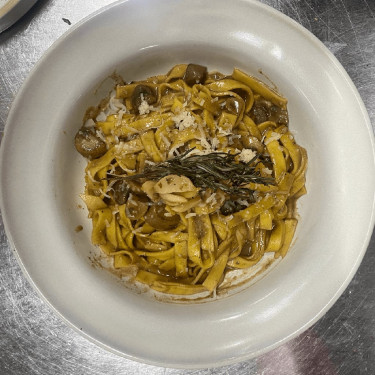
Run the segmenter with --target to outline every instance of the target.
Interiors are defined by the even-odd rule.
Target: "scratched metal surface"
[[[83,338],[55,316],[26,281],[9,247],[2,224],[0,220],[0,374],[108,374],[233,374],[292,375],[375,374],[375,237],[373,237],[361,267],[343,295],[324,317],[309,330],[295,339],[273,351],[256,359],[216,369],[188,370],[165,369],[133,362],[107,352]],[[262,0],[267,4],[290,16],[315,34],[336,56],[346,69],[356,85],[367,107],[373,126],[375,125],[375,0],[369,0]],[[21,84],[31,69],[47,48],[71,26],[61,18],[66,18],[73,24],[112,0],[86,0],[81,2],[69,0],[40,0],[32,10],[9,30],[0,35],[0,131],[3,132],[10,106]]]

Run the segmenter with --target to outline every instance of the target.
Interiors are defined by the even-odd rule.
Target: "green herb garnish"
[[[172,174],[188,177],[196,187],[200,187],[204,189],[221,190],[231,195],[248,196],[252,194],[252,191],[243,186],[251,182],[267,185],[275,183],[273,177],[263,177],[255,168],[257,164],[256,160],[259,156],[256,156],[246,163],[241,161],[237,162],[234,158],[239,154],[233,154],[222,152],[216,152],[200,155],[187,155],[194,150],[190,149],[180,155],[158,164],[146,166],[143,172],[138,174],[128,176],[116,175],[110,179],[117,179],[134,180],[145,179],[152,180],[159,179]]]

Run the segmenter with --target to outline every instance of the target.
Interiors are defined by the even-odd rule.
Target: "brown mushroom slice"
[[[157,230],[169,230],[173,229],[177,227],[180,221],[179,215],[168,216],[170,215],[165,209],[165,205],[161,204],[152,204],[145,216],[145,221],[151,226]]]
[[[112,187],[113,191],[113,198],[117,204],[122,205],[126,203],[129,195],[130,189],[126,181],[122,180],[119,180],[114,183]]]
[[[271,115],[271,113],[270,109],[272,105],[272,103],[266,100],[262,99],[256,99],[254,103],[252,109],[251,107],[250,116],[254,121],[257,125],[258,125],[269,120]]]
[[[243,105],[243,100],[242,103],[239,99],[232,97],[231,97],[226,100],[225,108],[226,107],[229,112],[234,114],[237,115],[241,113]]]
[[[246,257],[250,257],[252,254],[252,242],[248,240],[246,240],[241,250],[240,255]]]
[[[279,125],[283,125],[287,126],[289,121],[288,117],[288,113],[286,109],[281,108],[275,105],[272,105],[270,109],[270,116],[269,120],[274,122],[278,124]]]
[[[150,105],[156,103],[157,99],[156,93],[155,93],[154,89],[149,86],[142,84],[140,84],[135,87],[131,97],[133,108],[137,114],[138,112],[139,114],[139,108],[143,101],[148,102],[146,103]]]
[[[203,84],[207,78],[207,67],[201,65],[195,64],[188,64],[183,79],[186,83],[187,85],[192,86],[195,84]]]
[[[77,133],[75,137],[75,146],[78,152],[82,155],[87,158],[94,159],[98,158],[105,154],[107,150],[106,143],[100,138],[90,129],[80,129]]]
[[[264,149],[264,147],[262,143],[255,137],[253,136],[249,136],[247,132],[244,132],[240,131],[241,139],[241,141],[246,148],[249,149],[254,150],[258,153],[260,154],[263,153]]]
[[[130,193],[127,202],[125,211],[128,218],[132,220],[137,220],[144,216],[145,215],[147,211],[149,206],[149,202],[147,198],[143,196],[139,196],[131,194]]]
[[[237,211],[237,207],[234,201],[232,200],[226,200],[220,209],[220,213],[225,216],[231,215]]]
[[[136,194],[138,196],[146,196],[145,192],[142,189],[142,185],[141,183],[136,181],[128,180],[127,183],[131,191],[132,192]]]

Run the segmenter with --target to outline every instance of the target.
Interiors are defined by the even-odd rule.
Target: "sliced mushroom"
[[[229,112],[234,114],[237,115],[241,112],[243,105],[243,101],[241,104],[241,101],[236,98],[231,97],[226,100],[225,108],[229,111]]]
[[[257,125],[267,121],[269,120],[271,114],[270,111],[270,106],[267,105],[265,101],[255,101],[255,102],[250,112],[252,118]]]
[[[155,184],[154,188],[155,192],[160,194],[175,193],[183,193],[190,192],[194,193],[193,196],[197,195],[198,190],[189,178],[185,176],[171,175],[167,175],[161,179]]]
[[[113,191],[113,198],[117,204],[122,205],[126,203],[129,195],[130,189],[127,183],[123,180],[119,180],[114,183],[112,187]]]
[[[226,216],[230,215],[234,213],[242,210],[247,207],[246,205],[242,204],[238,201],[233,199],[228,199],[230,200],[226,200],[220,209],[221,214],[225,215]]]
[[[156,93],[155,93],[154,89],[149,86],[142,84],[138,84],[135,88],[132,95],[132,99],[131,97],[133,107],[136,113],[139,113],[139,107],[143,101],[148,102],[146,103],[150,105],[156,103],[157,99]]]
[[[146,213],[148,209],[149,205],[149,203],[148,199],[144,196],[138,196],[131,194],[130,193],[127,202],[125,211],[128,218],[132,220],[137,220],[144,216]]]
[[[251,136],[248,135],[248,133],[244,133],[242,134],[241,135],[241,141],[246,148],[257,151],[258,155],[259,154],[263,153],[264,149],[264,147],[262,143],[255,137]]]
[[[149,209],[145,217],[145,221],[150,225],[157,230],[170,230],[176,228],[180,221],[179,215],[169,216],[167,211],[165,209],[165,205],[161,204],[153,204]]]
[[[237,207],[235,202],[231,200],[226,200],[222,206],[221,206],[220,210],[221,214],[225,215],[226,216],[230,215],[236,212]]]
[[[78,152],[86,158],[95,159],[100,157],[106,153],[107,149],[105,142],[95,134],[92,130],[88,129],[80,129],[77,133],[75,137],[75,146]]]
[[[188,64],[183,79],[186,83],[187,85],[192,86],[195,84],[203,84],[207,78],[207,67],[195,64]]]
[[[274,121],[275,122],[279,125],[285,125],[287,126],[289,121],[288,117],[288,113],[286,109],[283,109],[275,105],[273,105],[272,107],[271,105],[270,111],[271,115],[270,116],[270,121]]]
[[[131,191],[132,192],[136,194],[138,196],[146,196],[145,192],[142,189],[142,184],[136,181],[128,180],[127,183]]]
[[[248,257],[252,255],[252,242],[248,240],[246,240],[241,250],[240,255],[246,257]]]

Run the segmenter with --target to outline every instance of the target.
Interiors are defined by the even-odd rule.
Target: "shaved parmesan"
[[[181,131],[187,128],[191,127],[196,128],[197,124],[196,123],[193,115],[189,112],[185,111],[181,111],[180,113],[172,117],[172,119],[175,123],[177,128]]]
[[[253,150],[247,149],[243,149],[239,155],[240,161],[246,162],[244,163],[249,163],[255,156],[256,158],[256,154]]]
[[[272,132],[270,137],[265,140],[264,144],[267,145],[272,142],[275,141],[279,140],[280,139],[282,135],[278,133],[274,132]]]
[[[151,110],[154,110],[154,107],[150,106],[144,98],[143,94],[140,95],[141,99],[141,103],[138,108],[139,114],[142,115],[150,113]]]
[[[271,175],[272,174],[272,170],[270,170],[270,169],[266,167],[262,169],[262,172],[265,174]]]
[[[216,138],[212,138],[211,143],[213,149],[217,149],[217,146],[218,148],[220,141],[219,143],[219,139],[215,137]]]
[[[106,121],[107,117],[105,113],[104,112],[101,112],[97,115],[96,119],[97,123],[99,120],[99,122],[103,122]]]
[[[101,130],[97,129],[99,130],[96,130],[96,134],[98,138],[99,138],[104,142],[106,142],[106,139],[104,135]]]
[[[90,118],[90,119],[87,120],[84,125],[85,128],[91,128],[95,126],[96,125],[94,120]]]
[[[215,201],[216,204],[216,193],[213,193],[207,198],[206,203],[209,203]]]

